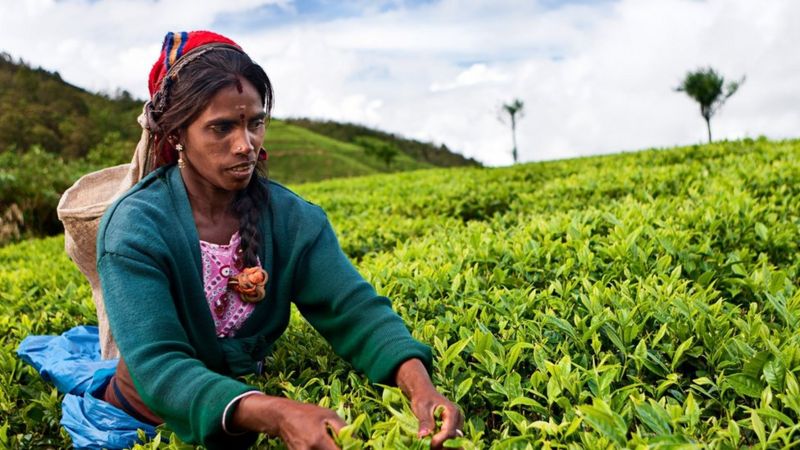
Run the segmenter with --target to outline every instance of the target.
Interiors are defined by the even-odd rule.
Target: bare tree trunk
[[[516,131],[515,133],[516,125],[515,117],[512,113],[511,117],[512,131],[513,148],[512,151],[512,155],[514,162],[514,164],[516,164],[518,159],[517,147],[516,138]]]
[[[709,144],[712,143],[712,138],[710,124],[710,118],[706,117],[708,135],[708,138]]]

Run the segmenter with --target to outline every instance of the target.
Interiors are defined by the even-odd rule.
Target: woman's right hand
[[[232,431],[242,431],[246,430],[261,432],[273,437],[280,437],[290,450],[299,449],[314,449],[325,450],[338,448],[329,431],[336,433],[347,424],[334,411],[311,404],[298,402],[287,398],[269,396],[261,394],[254,394],[240,399],[232,418]]]

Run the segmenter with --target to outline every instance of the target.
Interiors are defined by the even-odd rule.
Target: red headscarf
[[[188,32],[180,32],[176,33],[170,32],[166,34],[159,58],[153,66],[150,72],[149,81],[149,91],[152,98],[156,91],[160,88],[164,78],[170,69],[183,55],[196,48],[210,44],[227,44],[241,50],[240,46],[230,39],[226,37],[210,31],[192,31]]]

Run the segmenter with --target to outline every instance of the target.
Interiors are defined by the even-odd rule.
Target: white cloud
[[[208,27],[219,13],[245,11],[260,4],[276,2],[260,0],[227,0],[223,2],[199,2],[188,0],[154,1],[120,0],[91,1],[87,0],[23,0],[0,2],[0,48],[32,64],[59,71],[64,79],[91,90],[112,91],[120,86],[142,96],[146,95],[147,75],[159,52],[162,40],[167,31],[177,31],[185,29],[200,29]]]
[[[509,80],[509,77],[495,69],[490,68],[485,64],[477,63],[472,65],[467,69],[457,75],[455,80],[442,83],[434,82],[429,89],[433,92],[471,86],[479,84],[495,82],[504,82]]]
[[[800,39],[800,29],[792,21],[800,15],[800,2],[785,0],[762,2],[754,0],[620,0],[615,2],[577,3],[557,8],[545,8],[536,0],[445,0],[420,6],[402,6],[386,11],[372,8],[360,16],[290,21],[267,26],[219,30],[237,40],[265,68],[275,83],[278,116],[308,116],[360,122],[412,137],[432,140],[491,164],[510,164],[511,131],[497,119],[498,105],[517,97],[525,102],[526,115],[517,125],[520,154],[523,160],[547,159],[703,142],[706,129],[695,102],[673,89],[687,70],[710,64],[731,80],[746,74],[746,82],[711,122],[715,138],[734,138],[764,134],[775,138],[797,136],[800,125],[800,86],[797,82],[800,61],[795,48]],[[48,1],[0,3],[0,45],[14,55],[59,72],[68,81],[90,89],[110,91],[119,86],[145,97],[147,74],[167,30],[209,28],[221,14],[246,16],[264,1],[230,0],[224,2]],[[291,1],[272,2],[291,9]]]

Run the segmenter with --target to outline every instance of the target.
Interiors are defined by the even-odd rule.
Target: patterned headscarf
[[[226,47],[232,47],[242,51],[241,47],[229,38],[209,31],[192,31],[188,32],[167,33],[158,59],[151,69],[148,84],[151,97],[161,88],[164,79],[171,69],[173,75],[184,64],[188,62],[183,56],[193,52],[193,50],[203,47],[210,49],[221,46]]]

